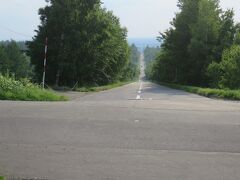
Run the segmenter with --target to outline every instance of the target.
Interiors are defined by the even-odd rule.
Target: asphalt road
[[[37,102],[20,102],[0,101],[0,173],[9,177],[22,178],[33,178],[55,180],[240,180],[240,103],[236,102],[216,100],[206,98],[180,91],[167,88],[145,81],[143,73],[140,81],[113,90],[76,97],[73,101],[53,103]]]

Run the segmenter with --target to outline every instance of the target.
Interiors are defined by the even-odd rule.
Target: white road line
[[[139,91],[142,91],[142,85],[143,85],[141,81]]]
[[[140,81],[139,80],[140,84],[140,85],[137,97],[136,96],[136,100],[141,100],[142,86],[142,82]]]
[[[141,98],[141,96],[139,95],[137,95],[136,100],[140,100]]]

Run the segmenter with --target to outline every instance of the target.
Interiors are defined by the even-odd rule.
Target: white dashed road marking
[[[136,100],[141,100],[142,86],[142,82],[140,81],[139,80],[140,84],[140,85],[137,97],[136,96]]]
[[[136,100],[141,100],[141,96],[139,95],[137,95]]]
[[[142,89],[142,87],[143,83],[141,81],[139,91],[143,90]]]

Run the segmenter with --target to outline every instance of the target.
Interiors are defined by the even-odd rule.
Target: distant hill
[[[130,44],[135,44],[142,53],[147,46],[150,47],[160,47],[161,43],[160,42],[155,39],[157,38],[128,38],[129,45]]]

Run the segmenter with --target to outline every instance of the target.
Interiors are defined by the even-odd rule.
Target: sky
[[[112,11],[120,18],[122,26],[127,27],[128,31],[128,36],[131,38],[155,38],[161,32],[165,31],[170,26],[169,22],[171,21],[178,9],[176,6],[178,0],[103,0],[103,6]],[[45,0],[2,0],[0,8],[0,40],[6,40],[10,39],[19,40],[29,40],[35,34],[34,31],[40,23],[38,13],[38,9],[46,5]],[[240,0],[221,0],[221,6],[224,10],[228,8],[234,8],[236,15],[235,20],[240,21]]]

